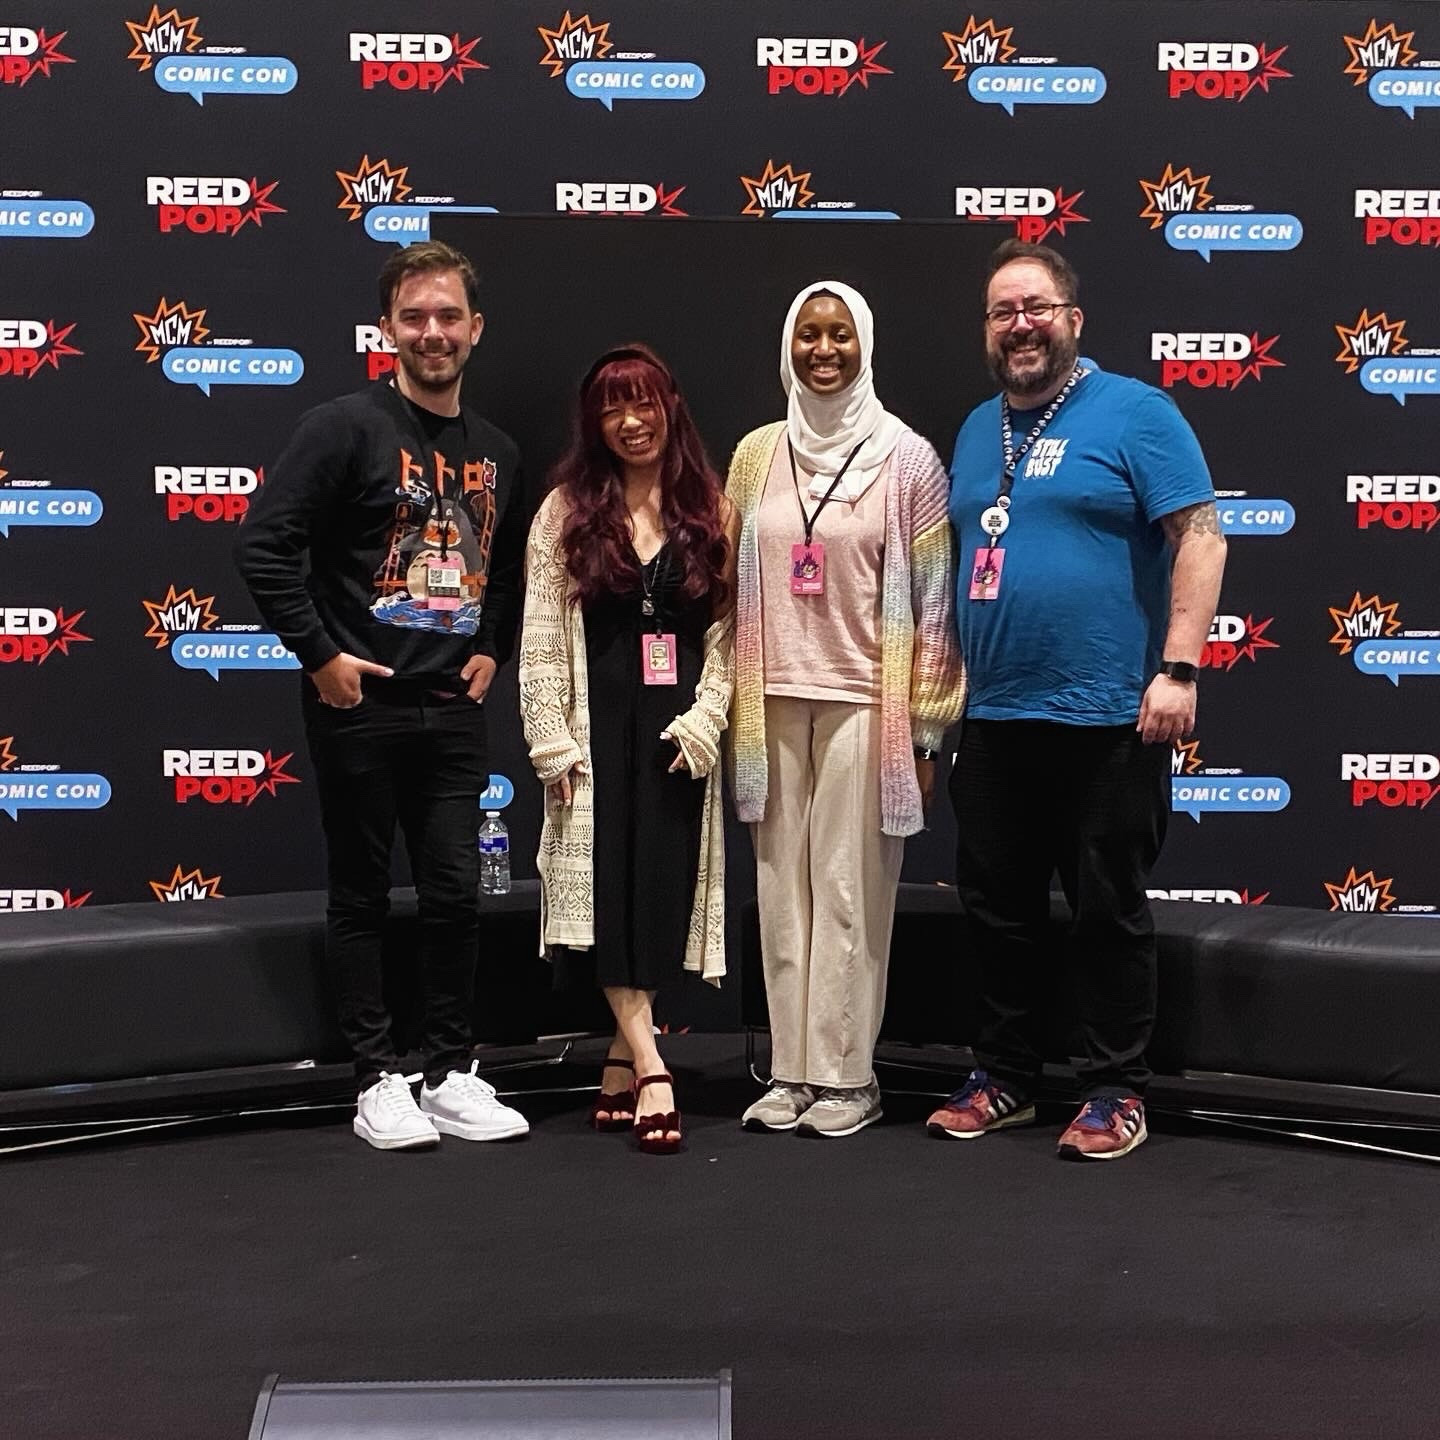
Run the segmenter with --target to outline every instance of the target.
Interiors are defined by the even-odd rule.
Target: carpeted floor
[[[964,1144],[927,1139],[924,1101],[892,1099],[885,1122],[843,1142],[745,1135],[736,1118],[751,1094],[735,1039],[684,1036],[667,1042],[689,1120],[690,1149],[677,1159],[652,1159],[582,1127],[582,1099],[528,1102],[535,1133],[522,1144],[477,1147],[452,1140],[432,1155],[381,1155],[353,1138],[346,1123],[268,1125],[11,1160],[1,1165],[0,1435],[36,1440],[233,1440],[244,1436],[262,1377],[363,1378],[734,1372],[737,1440],[1095,1437],[1123,1440],[1433,1436],[1437,1425],[1431,1365],[1440,1346],[1440,1176],[1434,1166],[1227,1135],[1163,1132],[1118,1165],[1065,1165],[1053,1159],[1054,1137],[1069,1112],[1043,1113],[1041,1126]]]

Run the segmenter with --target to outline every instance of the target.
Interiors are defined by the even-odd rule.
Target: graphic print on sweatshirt
[[[398,453],[397,501],[384,559],[375,576],[370,612],[378,623],[468,636],[476,633],[482,609],[496,522],[496,463],[489,458],[463,463],[459,476],[439,449],[418,457],[402,446]]]

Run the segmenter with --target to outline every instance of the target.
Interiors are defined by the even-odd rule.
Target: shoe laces
[[[946,1108],[964,1108],[979,1094],[983,1093],[993,1101],[994,1097],[1001,1093],[1001,1089],[983,1069],[975,1069],[962,1086],[950,1096],[946,1103]]]
[[[413,1110],[416,1104],[415,1099],[410,1087],[423,1077],[418,1073],[408,1076],[390,1072],[382,1072],[377,1088],[377,1099],[382,1109],[389,1113]]]
[[[1086,1128],[1109,1129],[1115,1117],[1127,1102],[1123,1098],[1111,1096],[1097,1096],[1086,1101],[1075,1123]]]
[[[468,1071],[451,1071],[444,1083],[466,1100],[484,1104],[498,1104],[496,1088],[478,1076],[478,1061],[473,1061]]]
[[[822,1091],[816,1102],[816,1106],[825,1106],[832,1109],[848,1103],[860,1094],[860,1090],[855,1088],[828,1087]]]

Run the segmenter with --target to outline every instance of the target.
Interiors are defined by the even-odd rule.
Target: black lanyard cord
[[[787,434],[787,445],[793,484],[804,527],[805,543],[807,547],[812,543],[813,530],[821,512],[829,501],[858,454],[871,437],[867,436],[857,443],[832,481],[813,513],[807,513],[800,492],[793,444]]]

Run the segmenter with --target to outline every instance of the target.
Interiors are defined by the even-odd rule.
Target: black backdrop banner
[[[476,362],[480,407],[534,397],[516,430],[556,435],[580,350],[557,332],[549,366],[538,324],[595,340],[642,338],[690,355],[754,345],[744,376],[714,366],[685,377],[720,462],[743,429],[778,415],[775,290],[793,246],[843,244],[847,219],[946,220],[948,227],[864,226],[890,295],[909,289],[909,319],[878,336],[888,404],[917,411],[943,453],[979,390],[978,254],[1011,233],[1060,245],[1081,271],[1087,354],[1172,394],[1205,445],[1233,544],[1220,615],[1206,653],[1197,737],[1177,752],[1172,837],[1154,883],[1174,897],[1427,913],[1440,899],[1429,855],[1440,769],[1430,717],[1440,658],[1440,602],[1433,581],[1440,482],[1435,419],[1440,391],[1440,6],[1208,0],[966,3],[612,3],[582,12],[548,4],[378,0],[330,5],[17,0],[0,21],[0,817],[0,910],[313,888],[323,880],[313,788],[301,736],[293,658],[263,633],[229,558],[237,523],[301,411],[386,373],[373,280],[391,246],[459,228],[469,213],[567,217],[564,243],[491,280],[496,322]],[[494,695],[498,804],[511,798],[517,874],[531,873],[538,803],[518,732],[512,674]],[[653,227],[686,227],[688,217],[728,218],[775,243],[774,267],[756,272],[752,245],[698,273],[671,265]],[[941,814],[907,860],[911,877],[944,878],[953,821]],[[948,260],[910,264],[904,236],[931,231],[954,238]]]

